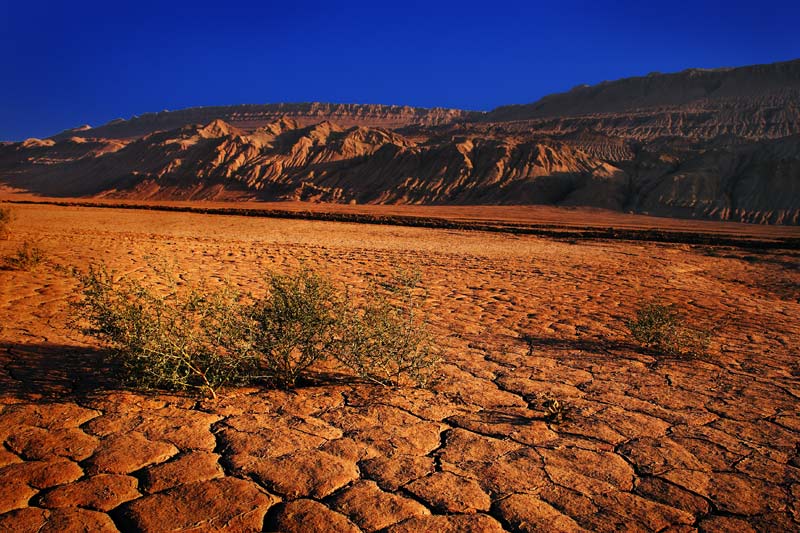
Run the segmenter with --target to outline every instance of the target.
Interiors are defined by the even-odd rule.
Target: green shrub
[[[46,256],[44,251],[36,245],[25,241],[20,246],[15,253],[5,258],[5,263],[9,269],[30,271],[39,267],[44,261]]]
[[[335,359],[363,379],[389,386],[398,386],[407,382],[424,386],[434,373],[439,359],[433,348],[425,317],[417,307],[418,277],[401,277],[395,282],[367,294],[363,305],[357,306],[325,276],[306,269],[288,275],[268,274],[266,292],[262,298],[242,297],[226,285],[213,291],[201,284],[188,283],[182,289],[169,274],[170,269],[154,269],[166,290],[159,290],[128,278],[115,279],[105,268],[93,268],[80,277],[84,297],[76,306],[84,332],[110,345],[112,360],[118,362],[125,382],[138,387],[176,389],[204,389],[213,397],[222,385],[265,378],[279,387],[294,387],[302,375],[315,363]]]
[[[433,348],[433,342],[427,326],[427,318],[421,311],[417,302],[420,289],[420,277],[416,274],[399,273],[391,282],[372,288],[362,308],[351,307],[343,317],[342,342],[336,353],[337,359],[361,378],[386,386],[401,386],[407,380],[418,386],[425,386],[433,376],[440,360],[438,354]]]
[[[337,291],[329,280],[321,275],[306,269],[301,269],[294,275],[271,274],[267,277],[268,291],[266,296],[254,302],[249,314],[253,322],[252,344],[260,359],[262,371],[266,377],[281,387],[293,387],[300,375],[315,363],[329,357],[341,343],[341,324],[345,303],[341,293]]]
[[[545,415],[545,419],[549,422],[556,423],[563,421],[566,415],[567,409],[564,403],[556,398],[547,398],[543,403],[543,407]]]
[[[9,227],[14,218],[14,214],[10,207],[0,207],[0,239],[8,239],[10,235],[10,231]]]
[[[634,317],[625,323],[635,340],[644,346],[671,355],[679,355],[683,354],[694,355],[705,353],[710,340],[710,331],[688,325],[684,316],[673,307],[656,302],[649,302],[640,306],[637,310]]]
[[[130,385],[146,388],[163,388],[172,390],[203,389],[215,398],[217,389],[226,384],[246,381],[255,372],[256,359],[247,341],[248,323],[238,296],[228,287],[212,290],[196,285],[181,291],[173,279],[163,271],[157,271],[162,281],[167,281],[168,293],[163,295],[153,288],[127,278],[117,280],[104,268],[93,268],[81,278],[84,299],[76,305],[85,326],[84,332],[105,342],[111,347],[111,359],[119,364],[123,379]]]

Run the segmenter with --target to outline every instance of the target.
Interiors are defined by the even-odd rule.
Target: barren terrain
[[[792,531],[800,528],[800,364],[797,359],[800,330],[800,253],[796,250],[762,250],[702,245],[544,237],[509,233],[74,206],[16,205],[11,240],[0,242],[0,255],[12,253],[23,240],[35,242],[46,251],[48,263],[33,271],[0,269],[0,531],[417,531]],[[296,390],[280,391],[254,387],[224,390],[217,403],[191,396],[125,390],[99,362],[102,347],[68,327],[79,284],[63,269],[103,261],[121,274],[142,277],[153,257],[169,259],[186,279],[226,279],[245,290],[257,290],[265,269],[290,270],[304,262],[359,290],[368,274],[387,274],[398,267],[418,267],[429,294],[426,302],[444,359],[439,378],[429,390],[384,388],[355,382],[326,367]],[[697,323],[717,330],[709,354],[697,358],[665,357],[634,345],[623,323],[641,301],[654,297],[681,304]],[[546,421],[543,402],[553,397],[567,406],[564,421]],[[530,335],[533,351],[520,337]]]
[[[140,115],[95,127],[84,126],[45,138],[0,143],[0,185],[44,196],[203,201],[261,200],[396,205],[542,205],[597,208],[662,216],[791,225],[800,225],[800,60],[779,63],[641,76],[579,87],[528,104],[505,106],[486,112],[373,105],[308,103],[202,107]]]

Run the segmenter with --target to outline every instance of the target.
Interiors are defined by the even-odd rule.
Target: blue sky
[[[312,101],[395,104],[487,110],[503,104],[531,102],[546,94],[568,90],[575,85],[646,74],[652,71],[670,72],[692,67],[735,66],[800,58],[800,2],[587,2],[583,1],[517,2],[268,2],[27,2],[0,0],[0,46],[4,55],[0,81],[0,141],[43,137],[86,123],[95,125],[141,113],[203,105]]]

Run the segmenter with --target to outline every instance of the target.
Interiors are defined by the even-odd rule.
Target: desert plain
[[[32,270],[0,269],[0,531],[340,531],[345,532],[576,531],[797,531],[800,527],[800,251],[794,248],[672,243],[293,219],[39,204],[15,204],[11,238],[0,241],[0,255],[10,255],[25,240],[45,251],[45,263]],[[70,326],[81,287],[69,270],[103,262],[118,274],[147,281],[154,258],[166,258],[184,279],[226,280],[245,291],[258,289],[267,270],[286,272],[308,264],[358,293],[367,278],[405,267],[419,270],[427,295],[424,303],[443,363],[428,388],[388,388],[356,381],[330,367],[316,369],[293,391],[256,386],[224,388],[217,402],[197,395],[127,389],[103,363],[103,346]],[[668,357],[636,344],[624,324],[640,303],[655,299],[679,305],[693,322],[714,331],[705,355]],[[675,230],[741,235],[749,226],[685,222]],[[755,238],[798,236],[796,228],[751,226]],[[544,403],[555,398],[564,406],[563,420],[546,417]],[[571,225],[581,226],[581,211],[571,211]]]

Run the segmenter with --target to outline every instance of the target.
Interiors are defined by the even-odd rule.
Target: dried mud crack
[[[121,272],[137,273],[153,253],[169,253],[189,276],[226,277],[247,288],[266,267],[291,268],[303,261],[323,266],[344,283],[400,265],[417,265],[426,281],[432,324],[441,335],[444,363],[431,389],[391,389],[355,382],[320,383],[290,391],[252,387],[224,390],[216,403],[189,395],[128,391],[115,382],[112,370],[99,366],[100,349],[66,327],[77,282],[50,266],[30,272],[0,269],[0,531],[164,531],[555,531],[797,531],[800,527],[800,378],[796,372],[800,319],[800,272],[785,265],[795,259],[789,252],[771,251],[753,263],[745,251],[727,250],[728,257],[714,257],[688,246],[596,241],[571,244],[537,237],[297,220],[234,218],[210,232],[197,230],[200,214],[124,211],[111,221],[105,209],[26,205],[12,241],[0,241],[4,254],[20,239],[36,236],[58,264],[84,265],[101,257]],[[644,294],[684,303],[709,322],[728,320],[705,358],[663,357],[632,345],[620,325]],[[567,409],[562,419],[547,419],[543,401],[556,397]]]

